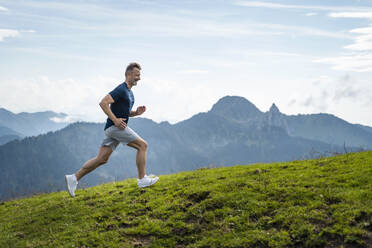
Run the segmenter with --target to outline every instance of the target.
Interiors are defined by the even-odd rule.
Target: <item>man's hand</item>
[[[117,126],[119,129],[124,130],[127,126],[127,124],[125,122],[126,118],[117,118],[117,120],[116,118],[114,122],[115,126]]]
[[[144,106],[139,106],[138,108],[137,106],[136,114],[139,115],[143,114],[146,110],[146,107]]]

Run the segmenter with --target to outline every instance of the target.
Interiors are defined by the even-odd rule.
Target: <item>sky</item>
[[[126,66],[131,62],[138,62],[142,65],[141,79],[133,89],[135,100],[134,111],[137,106],[146,105],[147,111],[141,116],[158,122],[165,121],[175,123],[186,119],[200,112],[207,112],[222,96],[233,95],[245,97],[265,113],[274,102],[281,112],[288,115],[322,113],[331,113],[349,122],[372,126],[372,0],[293,0],[273,1],[224,0],[206,1],[182,0],[178,1],[122,0],[70,0],[63,1],[47,0],[0,0],[0,106],[15,113],[51,110],[68,114],[68,121],[104,122],[106,118],[98,104],[105,95],[125,80],[124,73]]]

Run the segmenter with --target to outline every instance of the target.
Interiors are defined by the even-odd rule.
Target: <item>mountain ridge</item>
[[[68,126],[69,122],[58,122],[53,121],[53,117],[54,118],[62,119],[67,117],[68,115],[64,113],[58,113],[51,111],[44,111],[31,113],[23,112],[16,114],[4,108],[0,108],[0,126],[8,128],[18,133],[18,137],[33,136],[37,135],[51,131],[55,131],[63,127]],[[11,135],[8,133],[4,135]]]

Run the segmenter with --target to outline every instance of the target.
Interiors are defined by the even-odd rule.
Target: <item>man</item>
[[[98,155],[85,163],[80,170],[74,174],[65,176],[68,191],[72,197],[74,197],[78,182],[82,177],[107,162],[112,153],[121,142],[137,150],[136,161],[138,172],[138,187],[147,187],[157,182],[159,178],[155,176],[147,176],[145,172],[148,143],[140,137],[137,133],[127,126],[129,117],[133,117],[143,114],[146,110],[146,106],[139,106],[134,112],[132,109],[134,102],[134,96],[131,89],[140,80],[140,72],[141,68],[138,63],[131,63],[126,67],[125,78],[125,82],[119,85],[102,99],[99,105],[108,117],[104,130],[106,135],[100,147]]]

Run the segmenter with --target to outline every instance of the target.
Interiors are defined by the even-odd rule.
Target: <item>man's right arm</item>
[[[114,115],[109,106],[110,104],[114,103],[114,100],[110,94],[107,94],[101,101],[99,104],[102,109],[107,116],[112,120],[115,125],[116,126],[122,129],[124,129],[126,126],[125,119],[123,118],[118,118]]]

